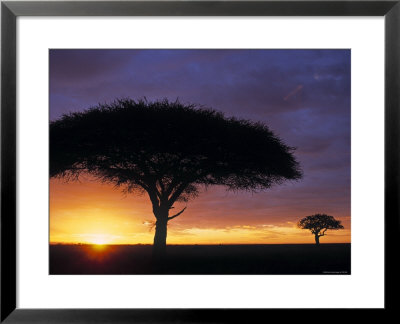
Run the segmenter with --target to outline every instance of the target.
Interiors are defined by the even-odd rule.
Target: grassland
[[[152,259],[152,245],[59,245],[50,245],[50,274],[289,274],[350,274],[350,244],[322,244],[318,246],[310,244],[264,245],[168,245],[167,250],[167,258],[160,263],[155,264]]]

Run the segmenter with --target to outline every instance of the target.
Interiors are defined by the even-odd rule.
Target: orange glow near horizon
[[[129,194],[125,195],[109,185],[104,185],[87,178],[77,182],[66,183],[61,180],[50,180],[50,243],[83,244],[95,244],[100,246],[110,244],[152,244],[154,235],[154,217],[149,199],[146,195]],[[287,244],[314,243],[313,235],[308,231],[297,228],[296,223],[300,218],[310,214],[298,208],[288,206],[287,208],[273,206],[267,210],[258,208],[258,200],[264,196],[255,196],[227,193],[219,188],[209,190],[187,204],[187,210],[181,215],[168,224],[167,244]],[[337,231],[328,231],[327,236],[321,237],[321,243],[350,243],[350,217],[346,215],[333,215],[341,221],[346,229]],[[173,211],[178,211],[186,205],[178,204]]]

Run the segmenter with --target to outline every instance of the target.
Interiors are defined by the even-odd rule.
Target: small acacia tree
[[[156,221],[153,254],[162,257],[165,253],[168,222],[183,213],[184,209],[173,215],[168,215],[176,201],[187,201],[197,195],[201,186],[218,185],[224,186],[230,190],[262,190],[288,179],[298,179],[302,176],[299,166],[292,153],[294,148],[288,147],[263,124],[246,120],[225,117],[222,113],[213,110],[166,100],[153,102],[122,99],[110,104],[100,105],[82,112],[69,113],[50,123],[50,176],[76,181],[81,173],[88,173],[105,183],[110,183],[128,192],[144,192],[149,196]]]
[[[317,214],[309,216],[302,219],[298,222],[298,227],[304,229],[309,229],[313,235],[314,233],[316,245],[319,245],[319,238],[326,235],[326,230],[333,230],[344,229],[343,225],[341,225],[341,221],[337,220],[332,216],[324,214]]]

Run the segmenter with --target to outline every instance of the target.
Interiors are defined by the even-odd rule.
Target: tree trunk
[[[167,221],[161,220],[157,220],[156,223],[154,241],[153,250],[154,256],[165,256],[166,251],[166,247],[167,227]]]
[[[158,211],[155,215],[157,220],[156,222],[153,249],[153,257],[156,259],[163,259],[166,255],[166,245],[167,231],[168,215],[168,211]]]
[[[319,242],[319,235],[317,234],[316,233],[315,238],[316,245],[317,245],[321,244]]]

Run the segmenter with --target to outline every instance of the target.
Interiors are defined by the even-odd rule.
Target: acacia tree
[[[308,216],[302,219],[298,223],[298,227],[304,229],[309,229],[315,238],[316,245],[319,245],[319,238],[326,235],[326,230],[333,230],[344,229],[343,225],[341,225],[341,221],[337,220],[332,216],[324,214],[316,214],[314,215]]]
[[[110,183],[127,192],[144,192],[149,196],[156,221],[153,252],[157,256],[164,256],[166,247],[167,223],[183,213],[184,209],[170,216],[170,211],[176,201],[187,201],[198,194],[201,186],[218,185],[224,186],[229,190],[245,190],[256,191],[268,188],[285,180],[302,178],[298,163],[292,154],[294,149],[287,146],[262,123],[234,118],[227,118],[221,112],[178,102],[161,101],[151,102],[141,100],[121,99],[109,104],[102,104],[84,111],[69,113],[50,123],[50,176],[76,181],[81,173],[89,173],[103,183]]]

